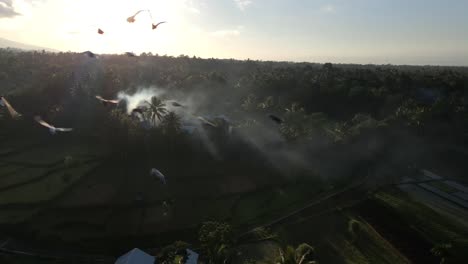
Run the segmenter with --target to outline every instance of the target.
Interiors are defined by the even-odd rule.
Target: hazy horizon
[[[96,53],[151,52],[155,54],[177,56],[182,54],[206,58],[225,58],[300,62],[414,65],[468,66],[468,18],[463,14],[468,8],[468,2],[459,0],[448,3],[436,0],[407,2],[402,0],[390,1],[357,0],[352,2],[341,0],[317,0],[313,1],[299,0],[292,3],[280,0],[269,1],[263,0],[190,0],[156,1],[143,0],[130,2],[119,0],[110,3],[106,1],[36,0],[0,0],[0,37],[26,44],[64,51],[80,52],[88,49]],[[141,13],[135,23],[127,23],[126,18],[141,9],[151,9],[153,19]],[[155,30],[151,30],[151,22],[169,21]],[[104,36],[96,33],[98,27],[105,31]]]

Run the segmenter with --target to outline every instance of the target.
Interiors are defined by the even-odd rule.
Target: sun
[[[64,19],[71,29],[67,32],[63,32],[73,43],[71,44],[83,50],[92,50],[98,53],[120,53],[128,51],[138,53],[151,51],[164,44],[164,41],[168,39],[168,31],[164,29],[166,25],[159,27],[154,31],[151,24],[163,21],[176,21],[180,17],[177,1],[114,1],[111,3],[107,1],[94,1],[86,0],[68,7],[68,13],[70,16]],[[127,18],[133,15],[140,10],[149,10],[136,15],[134,23],[128,23]],[[104,34],[97,34],[98,29],[104,30]],[[92,2],[93,9],[88,9]]]

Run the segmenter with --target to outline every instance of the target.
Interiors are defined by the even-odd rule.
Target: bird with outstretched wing
[[[172,104],[172,106],[177,107],[185,107],[183,105],[175,101],[173,101]]]
[[[156,24],[153,23],[152,25],[152,29],[154,30],[157,29],[158,26],[164,23],[168,23],[165,21],[161,21],[163,22],[160,22]]]
[[[203,122],[205,124],[209,125],[213,127],[218,127],[218,125],[212,122],[201,116],[197,116],[197,118]]]
[[[13,119],[19,119],[22,115],[17,112],[6,99],[5,97],[1,96],[0,97],[0,105],[6,107],[10,115]]]
[[[156,168],[152,168],[150,171],[150,175],[157,178],[158,179],[164,184],[166,184],[166,180],[164,175],[158,170]]]
[[[70,132],[74,130],[71,128],[58,128],[51,125],[46,122],[39,116],[35,116],[34,118],[36,122],[45,127],[48,128],[51,134],[55,134],[58,132]]]
[[[283,119],[275,115],[271,114],[269,114],[268,117],[273,121],[278,124],[282,124],[284,121]]]
[[[151,12],[148,10],[140,10],[138,11],[133,15],[127,18],[127,22],[130,23],[134,23],[136,21],[135,17],[142,12],[148,12],[149,16],[152,17]]]
[[[94,97],[96,97],[96,99],[98,99],[104,106],[113,105],[117,105],[119,102],[119,100],[115,100],[105,99],[102,97],[98,95]]]

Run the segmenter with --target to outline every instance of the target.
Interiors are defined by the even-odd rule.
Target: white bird
[[[97,97],[95,98],[101,101],[104,106],[108,106],[109,104],[116,105],[119,103],[119,100],[113,100],[105,99],[102,97],[98,95],[94,97]]]
[[[21,117],[22,115],[17,112],[3,96],[0,96],[0,106],[5,106],[7,109],[9,113],[13,119],[17,119]]]
[[[152,168],[150,171],[150,175],[157,178],[164,184],[166,184],[165,176],[158,170],[156,168]]]
[[[52,134],[56,134],[58,130],[58,132],[70,132],[74,129],[70,128],[58,128],[51,125],[44,121],[40,116],[37,116],[34,118],[36,122],[37,122],[41,125],[49,129],[50,133]]]
[[[201,116],[198,116],[196,117],[204,123],[211,126],[216,128],[217,126],[218,128],[218,125],[212,122]]]

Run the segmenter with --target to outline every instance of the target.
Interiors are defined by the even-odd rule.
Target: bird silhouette
[[[172,102],[172,106],[177,107],[184,107],[184,106],[177,102]]]
[[[168,23],[165,21],[161,22],[160,22],[156,24],[153,23],[152,25],[152,29],[154,30],[157,29],[158,26],[164,23]]]
[[[140,10],[138,11],[133,15],[127,18],[127,22],[130,23],[134,23],[136,21],[135,17],[142,12],[146,11],[148,12],[150,11],[148,10]],[[150,15],[151,17],[151,15],[149,12]]]
[[[284,121],[284,120],[277,116],[272,114],[267,115],[269,116],[269,118],[278,124],[282,124]]]

